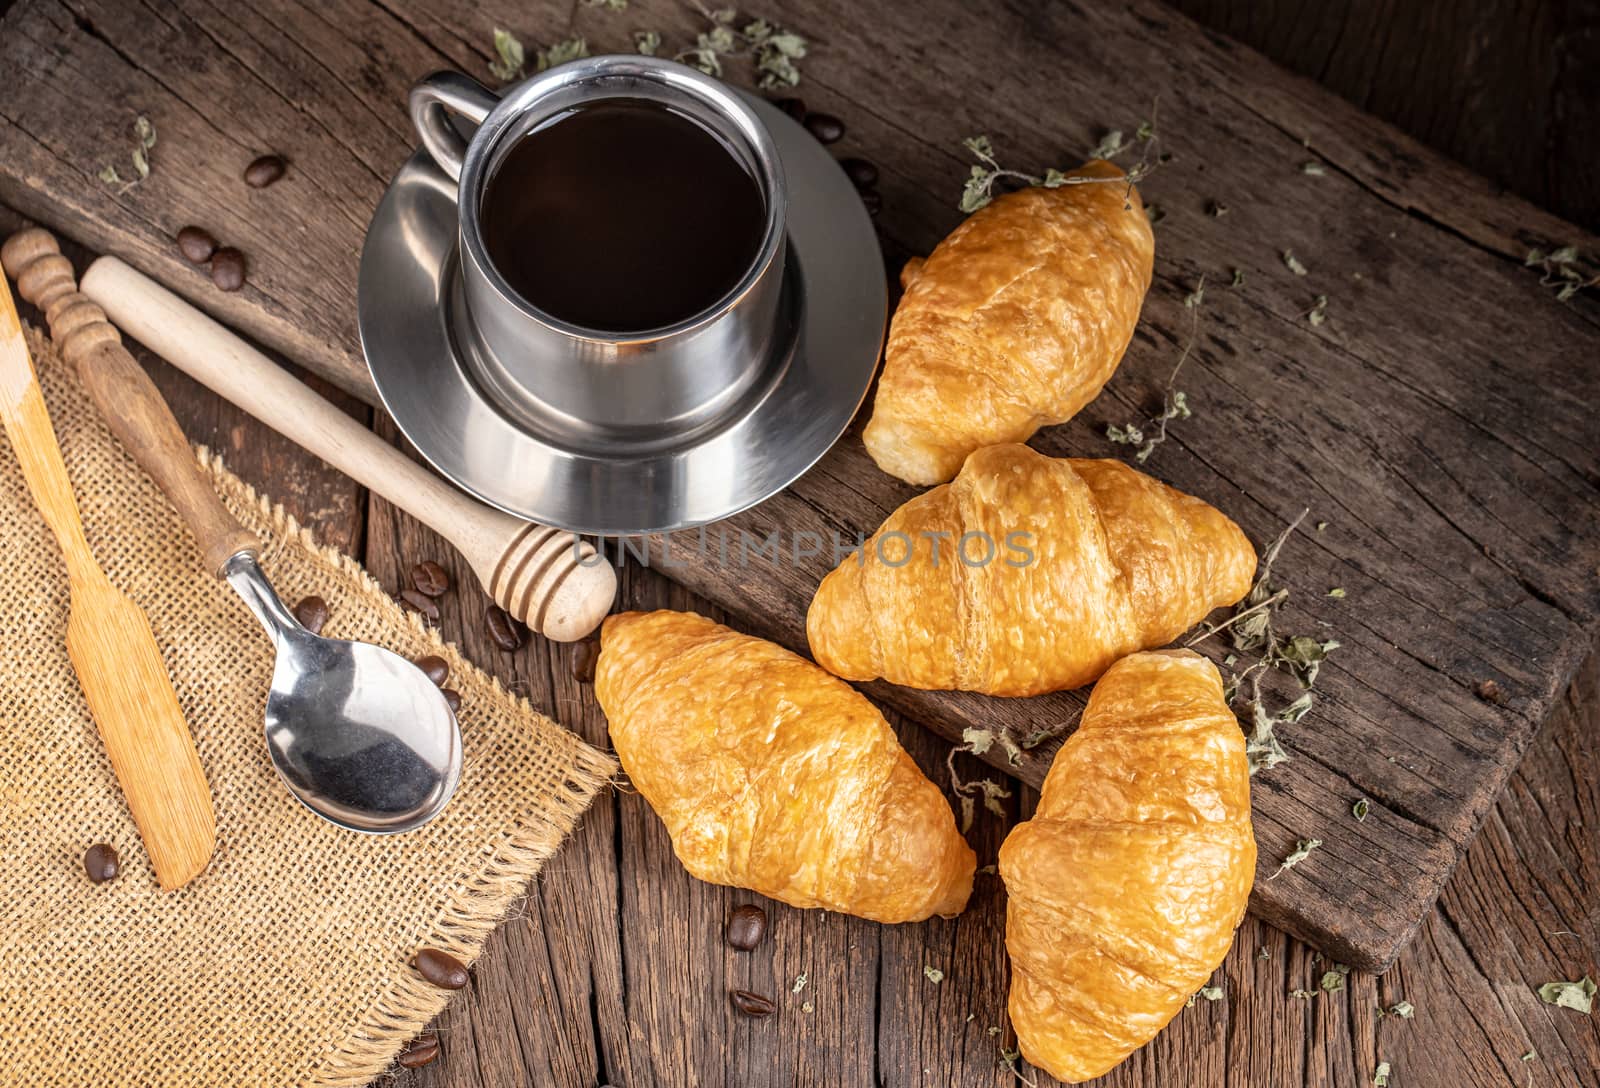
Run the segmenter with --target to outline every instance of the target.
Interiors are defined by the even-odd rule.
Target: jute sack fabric
[[[105,428],[70,371],[32,329],[28,337],[93,550],[111,576],[150,616],[215,797],[218,842],[211,866],[181,891],[160,892],[63,646],[68,588],[59,550],[32,503],[11,450],[0,434],[0,964],[0,1085],[51,1088],[365,1085],[451,996],[425,983],[408,964],[418,947],[444,948],[468,962],[615,770],[613,760],[513,696],[397,606],[354,561],[325,548],[208,456],[201,455],[228,507],[263,541],[263,568],[287,602],[315,592],[330,605],[325,634],[373,641],[410,656],[437,652],[451,665],[451,686],[460,692],[465,764],[459,790],[442,815],[422,830],[394,837],[370,837],[332,827],[303,808],[282,787],[265,750],[261,719],[273,662],[272,645],[230,589],[204,571],[195,543],[171,507]],[[82,852],[95,841],[113,843],[125,866],[118,880],[93,886],[84,874]]]

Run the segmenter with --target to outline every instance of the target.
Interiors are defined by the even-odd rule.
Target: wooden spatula
[[[80,516],[7,284],[0,276],[0,417],[36,504],[55,535],[65,557],[71,595],[66,640],[69,656],[162,888],[169,890],[181,887],[206,867],[214,850],[214,818],[209,787],[147,617],[107,577],[97,563],[84,536]]]

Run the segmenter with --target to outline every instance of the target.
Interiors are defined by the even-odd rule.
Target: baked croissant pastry
[[[875,706],[848,685],[779,646],[729,629],[693,613],[658,611],[610,616],[604,621],[595,685],[614,747],[633,784],[665,824],[681,863],[698,879],[752,890],[798,907],[820,907],[883,922],[904,922],[960,913],[972,890],[976,856],[957,830],[952,812],[941,791],[920,772]]]
[[[1102,1075],[1152,1038],[1185,1004],[1223,960],[1246,908],[1256,862],[1243,732],[1224,699],[1220,677],[1211,663],[1190,651],[1136,653],[1111,667],[1095,687],[1077,730],[1054,757],[1034,818],[1013,828],[1001,848],[998,867],[1008,894],[1006,943],[1013,967],[1008,1010],[1026,1060],[1064,1082],[1078,1082]]]
[[[1083,686],[1128,652],[1165,645],[1216,607],[1235,603],[1249,591],[1256,557],[1243,531],[1217,510],[1115,460],[1051,459],[1023,445],[1003,445],[972,453],[955,480],[912,499],[891,514],[858,554],[847,558],[823,579],[808,610],[807,629],[812,657],[826,669],[849,680],[883,678],[903,686],[1021,696]]]
[[[969,217],[924,260],[909,261],[901,277],[906,289],[892,319],[872,415],[862,435],[867,450],[882,470],[916,485],[949,481],[972,451],[988,445],[1025,441],[1040,427],[1067,421],[1092,399],[1114,372],[1130,340],[1152,276],[1154,241],[1140,198],[1125,181],[1109,180],[1049,188],[1033,187],[999,197]],[[1109,179],[1125,177],[1113,164],[1096,159],[1068,175]]]

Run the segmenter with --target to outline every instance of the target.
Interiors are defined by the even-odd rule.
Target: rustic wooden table
[[[553,1085],[570,1088],[706,1085],[1007,1085],[1015,1078],[1001,1063],[1005,973],[1002,890],[994,877],[981,875],[971,908],[957,920],[893,928],[771,905],[771,936],[754,954],[729,953],[721,940],[722,918],[748,895],[691,881],[674,861],[663,829],[637,796],[623,791],[600,800],[475,966],[473,984],[437,1023],[445,1055],[430,1068],[385,1079],[396,1086]],[[1327,968],[1308,947],[1248,918],[1218,979],[1226,998],[1186,1009],[1160,1038],[1104,1081],[1124,1085],[1371,1085],[1379,1062],[1391,1064],[1390,1085],[1600,1085],[1600,1019],[1542,1005],[1534,990],[1541,982],[1600,973],[1600,668],[1591,660],[1517,772],[1414,941],[1384,977],[1353,973],[1342,990],[1304,999]],[[1342,91],[1555,210],[1593,227],[1596,219],[1594,103],[1568,97],[1584,38],[1573,10],[1553,4],[1484,3],[1470,22],[1445,0],[1332,5],[1273,3],[1241,8],[1211,0],[1182,0],[1180,6]],[[438,558],[466,588],[474,581],[441,539],[160,363],[145,357],[193,439],[223,452],[230,466],[390,585],[417,559]],[[516,655],[500,654],[482,631],[475,588],[445,599],[443,631],[475,659],[595,743],[607,742],[591,690],[572,677],[573,650],[536,641]],[[623,606],[714,609],[651,572],[630,568],[623,579]],[[980,812],[971,837],[982,863],[992,862],[1005,828],[1030,810],[1034,796],[1021,790],[1001,820]],[[905,745],[939,782],[949,744],[905,721],[895,721]],[[729,988],[758,990],[780,1001],[780,1015],[759,1022],[737,1018],[725,998]],[[394,428],[355,400],[318,386],[391,440]],[[1473,42],[1514,38],[1522,63]],[[1402,999],[1417,1007],[1412,1020],[1379,1014]],[[960,756],[957,769],[976,774],[979,765]],[[1467,107],[1485,123],[1468,133]],[[929,981],[924,966],[944,971],[942,983]],[[17,220],[0,209],[0,234]],[[1387,41],[1381,26],[1415,41]],[[1024,1083],[1052,1083],[1024,1068]]]

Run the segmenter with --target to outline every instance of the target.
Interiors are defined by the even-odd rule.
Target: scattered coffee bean
[[[120,866],[118,856],[114,848],[108,844],[101,843],[90,846],[84,855],[83,862],[89,879],[96,884],[103,883],[116,878],[120,872]]]
[[[293,612],[297,621],[313,634],[319,635],[330,613],[326,601],[319,596],[312,595],[304,598],[295,605]]]
[[[240,290],[246,281],[246,260],[242,252],[233,247],[224,247],[215,251],[211,261],[211,276],[214,284],[223,291],[231,292]]]
[[[840,160],[840,164],[851,181],[859,189],[869,189],[875,186],[879,178],[879,170],[874,164],[867,160],[857,157],[851,157]]]
[[[443,687],[448,680],[450,672],[448,664],[443,658],[436,655],[428,655],[418,659],[414,662],[436,686]]]
[[[429,625],[436,625],[440,619],[440,611],[438,606],[430,596],[411,588],[401,589],[398,600],[402,607],[420,614]]]
[[[508,652],[518,650],[523,644],[523,639],[517,623],[506,610],[492,603],[486,608],[485,623],[490,637],[500,649]]]
[[[598,639],[590,638],[579,642],[575,645],[572,671],[573,677],[581,683],[593,684],[600,650],[600,643]]]
[[[765,934],[767,923],[766,913],[761,907],[753,904],[746,904],[738,907],[731,913],[726,930],[726,938],[729,945],[741,951],[749,951],[755,948],[762,940]]]
[[[824,144],[831,144],[841,139],[845,133],[844,123],[838,118],[832,115],[823,113],[808,113],[804,119],[804,125],[818,141]]]
[[[453,713],[458,713],[461,705],[461,697],[458,692],[453,689],[446,688],[442,688],[441,693]]]
[[[858,193],[870,216],[875,217],[880,214],[882,207],[882,198],[877,189],[864,189]]]
[[[253,188],[262,189],[274,183],[283,177],[286,170],[285,159],[275,154],[266,154],[255,159],[246,168],[243,175],[244,181]]]
[[[217,241],[208,231],[196,226],[186,226],[179,231],[176,237],[177,244],[184,258],[194,265],[202,265],[211,260],[218,247]]]
[[[730,994],[732,1002],[737,1010],[744,1015],[756,1018],[766,1017],[776,1011],[776,1005],[772,1000],[752,992],[741,990],[735,990]]]
[[[447,571],[437,561],[425,560],[411,567],[410,575],[414,588],[419,592],[433,598],[439,598],[450,589],[451,581]]]
[[[803,99],[796,97],[787,97],[774,100],[772,104],[797,122],[803,123],[807,113]]]
[[[458,990],[466,986],[468,982],[468,972],[464,965],[452,955],[436,949],[424,948],[416,952],[413,963],[415,968],[430,984],[443,989]]]
[[[436,1060],[440,1054],[440,1046],[438,1036],[433,1031],[425,1031],[412,1040],[401,1052],[397,1058],[398,1064],[403,1068],[412,1069],[427,1065]]]

